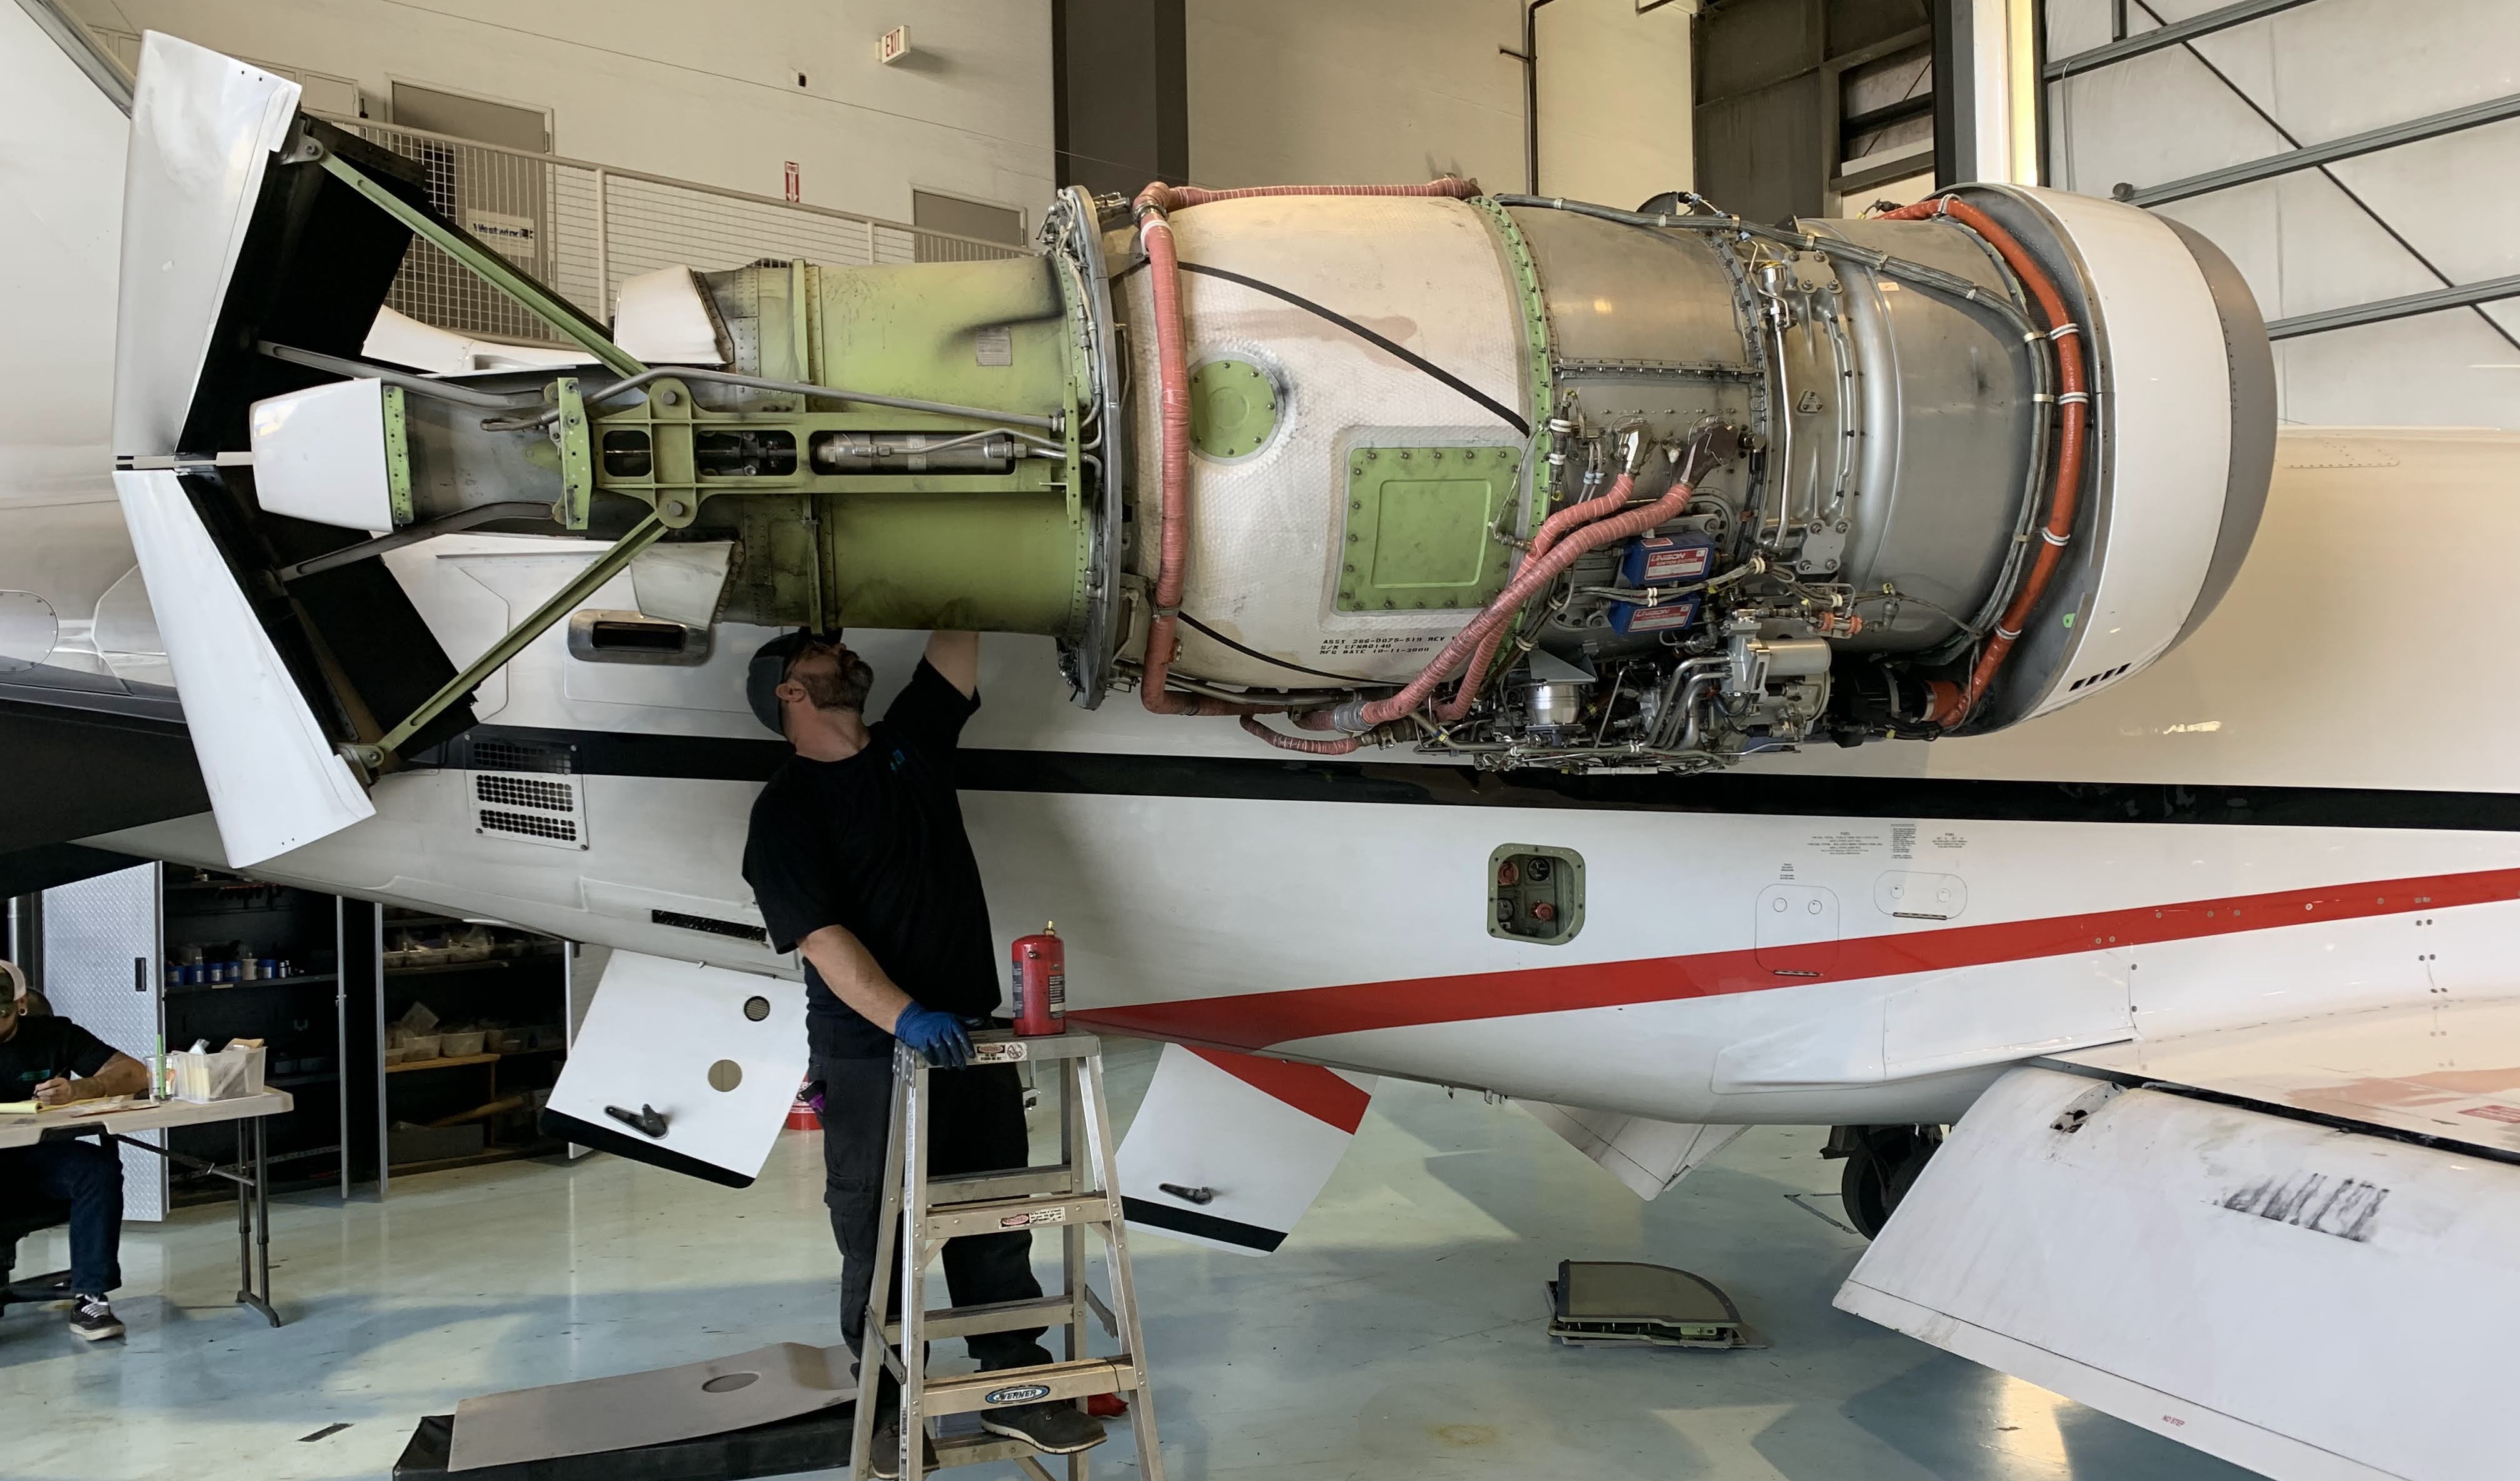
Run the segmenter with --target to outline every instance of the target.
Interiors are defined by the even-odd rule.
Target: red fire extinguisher
[[[1012,994],[1015,1033],[1020,1036],[1056,1035],[1063,1031],[1064,992],[1064,947],[1053,924],[1046,924],[1042,932],[1013,940],[1011,952]]]

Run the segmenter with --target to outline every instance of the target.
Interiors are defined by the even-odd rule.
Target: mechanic
[[[870,1295],[888,1141],[896,1040],[942,1071],[931,1076],[932,1177],[1024,1167],[1030,1157],[1017,1070],[1011,1064],[968,1066],[970,1025],[984,1025],[1000,1005],[999,974],[979,871],[961,815],[953,771],[960,734],[978,706],[976,634],[931,633],[922,661],[878,722],[863,718],[875,673],[834,632],[786,634],[755,651],[746,680],[753,712],[794,747],[754,803],[743,864],[775,950],[800,950],[805,965],[812,1073],[824,1085],[826,1201],[844,1265],[841,1291],[844,1337],[856,1352]],[[956,1306],[1040,1298],[1028,1232],[956,1237],[944,1246],[941,1263]],[[1067,1400],[984,1412],[984,1427],[1053,1454],[1075,1454],[1102,1442],[1102,1426]],[[968,1335],[966,1345],[984,1371],[1051,1363],[1034,1328]],[[897,1382],[886,1371],[873,1456],[876,1476],[894,1476],[900,1452]],[[890,1316],[898,1316],[902,1292],[894,1280]]]
[[[68,1330],[91,1342],[121,1335],[126,1330],[110,1306],[109,1293],[121,1283],[118,1249],[122,1211],[122,1174],[118,1151],[81,1140],[56,1138],[0,1151],[0,1208],[14,1209],[43,1203],[68,1204],[71,1269]],[[148,1093],[148,1068],[68,1018],[36,1010],[39,1005],[15,964],[0,965],[0,1101],[29,1101],[52,1108],[86,1100]],[[0,1248],[0,1281],[14,1260],[15,1248]]]

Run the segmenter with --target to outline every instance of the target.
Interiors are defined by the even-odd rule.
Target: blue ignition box
[[[1704,534],[1690,533],[1642,538],[1627,546],[1620,567],[1621,587],[1631,590],[1689,585],[1704,580],[1712,571],[1715,542]],[[1701,598],[1695,594],[1663,599],[1651,606],[1632,603],[1612,603],[1610,628],[1619,634],[1684,629],[1695,618]]]

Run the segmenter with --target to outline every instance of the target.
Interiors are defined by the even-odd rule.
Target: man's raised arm
[[[926,661],[968,698],[976,693],[978,654],[978,636],[975,632],[932,632],[925,647]]]

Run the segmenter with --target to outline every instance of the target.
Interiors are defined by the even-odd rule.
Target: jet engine
[[[1063,193],[1034,253],[1005,260],[865,266],[779,261],[636,280],[608,334],[431,213],[402,161],[301,118],[262,187],[275,274],[312,270],[313,220],[347,198],[287,183],[318,168],[532,307],[588,351],[583,366],[447,378],[412,374],[341,343],[338,326],[371,318],[337,269],[309,288],[340,302],[224,320],[250,346],[249,467],[215,471],[263,514],[367,534],[291,543],[285,585],[451,528],[542,532],[613,542],[581,586],[632,569],[645,614],[667,622],[975,628],[1052,635],[1077,703],[1124,693],[1161,713],[1233,717],[1271,744],[1324,754],[1395,743],[1490,767],[1694,771],[1811,741],[1977,734],[2019,723],[2140,672],[2207,615],[2248,550],[2272,465],[2272,374],[2262,320],[2236,271],[2202,238],[2133,206],[2047,191],[1972,185],[1878,217],[1759,226],[1683,193],[1633,210],[1480,192],[1472,183],[1210,192],[1154,185],[1133,202]],[[475,663],[399,725],[375,699],[333,696],[346,752],[370,770],[392,765],[488,671]],[[289,324],[335,327],[329,345],[290,341]],[[653,642],[620,621],[586,641]],[[357,680],[350,662],[314,663],[332,685]],[[567,616],[569,591],[524,627]]]

